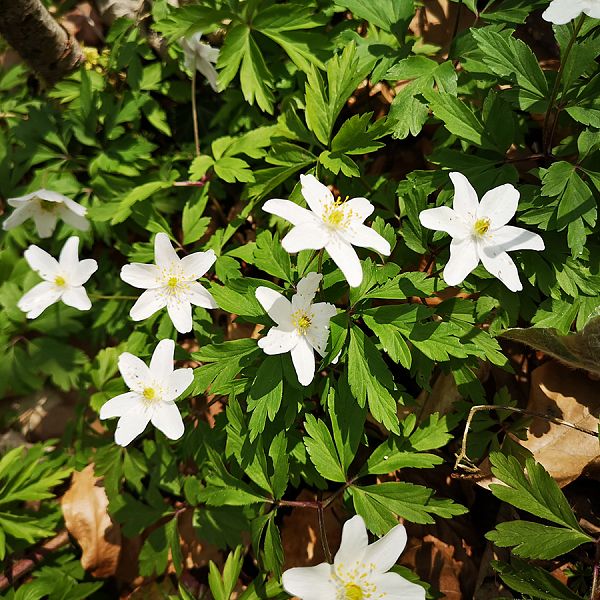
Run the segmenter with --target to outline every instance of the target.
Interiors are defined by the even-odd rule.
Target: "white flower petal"
[[[62,270],[70,274],[75,271],[79,263],[78,253],[79,237],[75,236],[71,236],[64,244],[59,256],[59,263]]]
[[[300,308],[307,309],[312,302],[319,288],[323,277],[320,273],[314,272],[310,272],[298,282],[297,287],[296,285],[297,293],[292,298],[292,310],[294,311]]]
[[[553,0],[548,7],[542,14],[542,18],[547,21],[559,25],[566,24],[578,16],[586,7],[586,3],[582,0]]]
[[[286,592],[303,600],[336,600],[337,596],[336,588],[332,583],[330,579],[331,571],[331,566],[327,563],[322,563],[313,567],[299,567],[290,569],[285,571],[282,576],[282,584]]]
[[[179,259],[166,233],[160,232],[156,234],[154,243],[155,259],[156,264],[159,268],[168,269],[174,264],[179,264]]]
[[[84,217],[87,213],[87,208],[69,198],[65,196],[62,196],[65,205],[71,212],[80,217]]]
[[[446,283],[451,286],[459,285],[479,264],[479,258],[475,242],[470,238],[453,239],[450,246],[450,258],[444,269],[443,278]]]
[[[516,212],[520,195],[518,190],[512,184],[504,184],[485,193],[481,200],[477,214],[477,219],[488,218],[490,221],[490,229],[493,230],[501,227],[505,225],[513,218]]]
[[[120,276],[123,281],[136,288],[150,289],[154,288],[161,287],[162,283],[159,278],[160,276],[160,270],[157,266],[153,264],[132,263],[123,266],[121,269]]]
[[[338,566],[343,563],[348,568],[357,561],[361,561],[366,549],[368,545],[368,536],[364,520],[361,516],[356,515],[345,522],[343,528],[340,546],[334,558],[334,564]]]
[[[585,14],[592,18],[600,19],[600,3],[596,0],[590,0],[587,6],[584,10]]]
[[[110,399],[102,405],[99,414],[99,418],[102,420],[115,417],[120,417],[138,408],[139,394],[135,392],[126,392]]]
[[[181,300],[169,299],[167,302],[167,310],[173,324],[179,333],[187,333],[191,331],[193,326],[192,313],[192,308],[189,302]]]
[[[92,304],[83,286],[78,286],[74,287],[70,287],[63,292],[61,299],[63,303],[79,310],[86,311],[91,308]]]
[[[356,197],[358,198],[353,198],[342,204],[347,213],[352,212],[352,220],[362,224],[374,211],[374,206],[369,200],[363,197]]]
[[[151,419],[152,424],[158,429],[167,437],[172,440],[177,440],[182,436],[185,430],[182,418],[179,410],[176,404],[172,402],[160,402],[154,409]]]
[[[37,232],[40,238],[47,238],[51,237],[56,227],[57,222],[57,218],[55,214],[44,210],[38,210],[34,212],[33,217]]]
[[[191,281],[195,280],[203,276],[215,262],[217,258],[215,253],[212,249],[205,252],[199,252],[193,253],[181,259],[180,264],[186,279],[186,280]]]
[[[71,274],[69,282],[72,285],[82,285],[87,282],[93,273],[97,271],[98,267],[97,261],[93,259],[84,259],[78,263],[73,274]]]
[[[325,185],[321,183],[312,175],[300,175],[301,187],[302,194],[310,208],[317,216],[321,217],[326,207],[332,205],[334,201],[334,198],[332,193]]]
[[[391,253],[391,248],[389,242],[373,229],[361,224],[352,227],[343,235],[344,239],[349,243],[355,246],[373,249],[380,254],[387,256]]]
[[[330,238],[329,232],[325,226],[314,223],[306,223],[294,227],[285,235],[281,242],[284,249],[289,253],[295,253],[307,249],[319,250],[327,244]]]
[[[31,245],[24,253],[25,258],[32,270],[38,273],[43,279],[53,282],[60,269],[59,264],[56,259],[44,250],[35,245]]]
[[[62,204],[56,208],[56,214],[61,217],[63,221],[72,227],[78,230],[85,231],[89,230],[90,224],[88,220],[75,212],[66,205]],[[78,206],[80,206],[70,200],[69,202]]]
[[[498,278],[510,290],[514,292],[519,291],[523,289],[519,277],[518,271],[516,265],[506,252],[501,251],[498,253],[492,248],[483,248],[480,254],[481,261],[488,272]]]
[[[385,535],[377,541],[367,547],[364,556],[363,561],[368,564],[375,564],[374,569],[381,573],[385,573],[395,564],[406,545],[407,541],[407,536],[406,531],[403,525],[398,525],[394,527]]]
[[[493,250],[496,255],[501,251],[505,252],[523,249],[527,249],[540,251],[545,249],[544,240],[537,234],[521,228],[512,226],[505,226],[497,230],[489,233],[484,240],[485,247]]]
[[[33,319],[40,315],[45,309],[59,300],[62,292],[52,283],[44,281],[38,284],[31,289],[18,301],[17,305],[20,310],[27,313],[26,318]]]
[[[171,401],[174,400],[180,396],[187,390],[194,380],[193,369],[189,368],[181,368],[183,369],[178,369],[172,372],[168,378],[167,385],[168,390],[166,399]]]
[[[218,90],[217,82],[218,74],[214,66],[208,61],[201,56],[197,56],[195,63],[196,69],[204,76],[211,87],[216,93]]]
[[[314,377],[315,371],[315,362],[313,349],[305,338],[304,336],[299,336],[297,344],[291,349],[291,357],[299,381],[301,385],[306,386],[310,385]]]
[[[471,232],[466,222],[460,217],[456,211],[448,207],[444,206],[441,207],[423,210],[419,215],[419,219],[422,225],[427,228],[436,231],[442,231],[447,233],[453,237],[467,237]]]
[[[45,189],[41,189],[36,192],[34,192],[33,196],[41,200],[44,200],[50,202],[54,202],[58,204],[66,203],[66,200],[70,200],[65,196],[57,192]]]
[[[272,320],[282,327],[289,330],[293,328],[291,321],[292,306],[289,300],[278,292],[263,286],[256,288],[255,294],[256,298]]]
[[[317,222],[317,218],[314,213],[304,208],[289,200],[279,199],[269,199],[263,206],[264,211],[275,215],[285,219],[294,225],[298,225],[308,223],[313,223]]]
[[[295,331],[285,330],[278,327],[274,327],[269,330],[266,336],[258,340],[258,346],[268,355],[276,355],[292,351],[294,347],[298,344],[299,336]]]
[[[426,590],[421,586],[407,580],[400,575],[395,573],[385,573],[381,574],[372,574],[369,579],[376,587],[376,593],[384,595],[382,596],[391,600],[425,600],[426,596]]]
[[[144,389],[152,386],[152,381],[151,374],[146,364],[139,358],[128,352],[125,352],[119,355],[118,362],[118,368],[125,383],[131,390],[139,393],[143,393]]]
[[[185,285],[186,292],[185,293],[189,302],[197,306],[209,309],[219,308],[215,300],[209,291],[205,289],[203,285],[195,281],[193,282],[187,282]]]
[[[454,186],[455,191],[453,203],[453,208],[460,217],[469,222],[475,219],[478,207],[478,197],[473,187],[465,176],[458,172],[454,172],[449,174],[451,180]]]
[[[9,217],[4,220],[3,225],[3,229],[6,230],[12,229],[20,225],[27,220],[33,216],[34,212],[34,207],[30,204],[26,204],[15,209]]]
[[[218,62],[219,55],[220,53],[220,49],[214,48],[208,44],[204,43],[205,44],[199,44],[197,49],[198,55],[205,59],[207,61],[214,64]]]
[[[159,290],[150,289],[143,292],[131,309],[130,312],[130,317],[135,321],[143,320],[149,317],[159,310],[165,307],[167,303],[165,295]]]
[[[115,434],[115,441],[118,445],[127,446],[130,442],[144,431],[150,419],[150,415],[146,412],[133,412],[120,417]]]
[[[340,269],[344,275],[350,287],[357,287],[361,284],[363,276],[362,267],[358,256],[352,246],[340,238],[335,236],[325,248],[334,262]]]
[[[166,383],[173,372],[174,366],[174,358],[175,342],[170,339],[163,339],[156,346],[152,355],[149,367],[150,373],[154,379],[166,385]]]
[[[31,202],[32,199],[36,197],[36,192],[33,192],[20,197],[8,198],[7,201],[8,205],[15,208],[19,207],[28,206],[26,205],[32,206],[36,204]]]

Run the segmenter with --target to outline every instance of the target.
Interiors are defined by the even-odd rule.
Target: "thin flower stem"
[[[550,422],[568,427],[597,438],[599,433],[579,426],[559,418],[523,409],[513,407],[498,405],[479,405],[471,408],[466,423],[460,450],[457,456],[454,469],[458,468],[462,460],[470,462],[466,453],[467,439],[472,420],[476,412],[483,411],[500,410],[504,410],[524,415],[543,419]]]
[[[196,97],[196,69],[194,68],[191,85],[192,106],[193,128],[194,132],[195,150],[196,156],[200,156],[200,145],[199,136],[198,119]]]
[[[139,298],[135,296],[106,295],[97,294],[89,293],[89,297],[93,299],[104,300],[136,300]]]
[[[319,251],[318,255],[318,259],[317,272],[320,273],[321,273],[322,269],[323,257],[324,253],[324,249],[323,248]]]
[[[323,505],[321,501],[319,501],[318,512],[318,519],[320,534],[321,541],[324,553],[325,559],[329,564],[333,564],[333,558],[329,547],[324,521],[323,510]]]
[[[585,19],[585,14],[582,14],[575,25],[573,33],[561,60],[561,62],[554,84],[551,94],[549,104],[545,116],[543,127],[543,145],[546,156],[550,156],[552,148],[554,134],[559,115],[560,109],[556,110],[551,130],[548,131],[550,120],[550,115],[553,111],[559,91],[563,73],[570,53]]]
[[[311,255],[302,272],[299,277],[303,277],[306,273],[308,269],[313,262],[316,256],[317,256],[317,252],[313,250]]]

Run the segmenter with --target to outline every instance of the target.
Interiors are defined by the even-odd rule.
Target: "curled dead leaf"
[[[121,543],[121,535],[120,528],[112,520],[107,511],[108,501],[105,490],[99,478],[94,475],[94,465],[90,464],[82,471],[73,473],[70,487],[61,500],[62,509],[66,526],[70,534],[77,542],[82,550],[81,563],[83,568],[96,577],[108,577],[114,575],[118,566]]]

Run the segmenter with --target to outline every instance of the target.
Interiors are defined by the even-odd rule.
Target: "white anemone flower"
[[[303,600],[425,600],[425,588],[407,580],[400,575],[389,571],[396,562],[407,542],[407,534],[402,524],[394,527],[383,537],[369,546],[364,520],[358,514],[344,524],[340,547],[334,559],[334,564],[322,563],[313,567],[301,567],[289,569],[283,573],[282,582],[285,591]]]
[[[506,225],[515,215],[519,200],[519,192],[512,184],[505,184],[488,191],[479,202],[475,191],[466,177],[458,172],[449,174],[455,189],[453,208],[444,206],[422,211],[419,217],[422,225],[427,228],[446,232],[453,238],[450,247],[450,259],[446,265],[443,274],[444,281],[451,286],[458,285],[482,262],[487,271],[496,277],[512,291],[518,291],[522,289],[516,265],[506,252],[523,249],[544,250],[544,240],[538,235],[522,228]]]
[[[40,315],[46,308],[60,300],[67,305],[83,311],[90,310],[91,302],[83,286],[98,268],[97,262],[93,259],[79,260],[78,255],[79,237],[73,236],[68,239],[61,250],[58,261],[47,252],[35,245],[31,245],[24,253],[25,258],[31,268],[45,280],[28,291],[19,301],[17,305],[20,310],[27,313],[27,318],[33,319]]]
[[[329,303],[312,303],[322,279],[322,274],[312,272],[298,282],[297,291],[290,301],[277,291],[262,286],[257,288],[255,294],[257,299],[277,326],[270,329],[267,335],[259,340],[258,344],[268,356],[289,352],[300,383],[306,387],[312,382],[315,372],[314,350],[324,356],[329,334],[329,321],[337,312],[335,306]]]
[[[166,306],[172,322],[179,333],[186,333],[192,330],[192,305],[208,308],[217,308],[217,304],[211,294],[196,280],[204,275],[216,260],[216,256],[213,250],[193,253],[181,259],[177,255],[167,235],[161,232],[156,235],[154,245],[156,264],[133,263],[122,267],[120,276],[123,281],[137,288],[146,289],[135,303],[130,312],[131,318],[135,321],[143,320]]]
[[[292,253],[307,249],[319,250],[324,248],[342,272],[351,287],[357,287],[361,284],[363,275],[360,261],[353,246],[371,248],[383,255],[389,255],[391,251],[390,244],[378,233],[363,224],[366,218],[374,212],[374,207],[368,199],[359,197],[343,201],[334,199],[332,192],[312,175],[301,175],[302,193],[310,209],[303,208],[291,201],[282,199],[271,199],[264,204],[263,210],[288,220],[295,226],[282,240],[283,247],[287,252]]]
[[[127,352],[120,354],[118,361],[118,367],[123,379],[130,390],[107,401],[101,408],[99,416],[101,420],[120,416],[115,433],[115,442],[124,447],[145,430],[146,426],[150,422],[170,439],[177,440],[184,434],[184,425],[178,408],[174,401],[190,386],[193,380],[193,370],[189,368],[173,369],[175,342],[170,339],[163,339],[157,345],[153,353],[149,367],[139,358]]]
[[[197,70],[204,76],[214,91],[218,91],[217,84],[218,73],[213,65],[217,62],[219,55],[219,49],[212,47],[208,44],[200,42],[202,33],[198,32],[185,38],[181,38],[180,44],[184,52],[184,65],[193,73]]]
[[[583,12],[591,18],[600,18],[600,0],[553,0],[542,15],[543,19],[554,24],[560,25],[565,24],[576,18]]]
[[[85,231],[89,229],[90,223],[85,217],[87,209],[64,195],[50,190],[41,189],[25,196],[7,199],[7,203],[16,209],[3,223],[3,229],[7,230],[15,228],[30,218],[33,218],[40,239],[52,236],[59,218],[75,229]]]

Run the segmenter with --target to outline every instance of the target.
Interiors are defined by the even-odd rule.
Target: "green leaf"
[[[555,527],[543,524],[526,521],[513,521],[496,524],[496,529],[486,534],[486,538],[501,547],[512,547],[512,553],[521,557],[537,559],[553,559],[560,555],[565,554],[584,543],[591,541],[589,536],[580,532],[560,527]]]
[[[215,174],[221,179],[227,182],[232,183],[236,181],[245,182],[254,182],[254,176],[249,164],[245,161],[239,158],[225,156],[215,162],[214,166]]]
[[[528,458],[525,465],[526,473],[516,458],[512,456],[506,456],[498,452],[492,452],[490,456],[493,474],[504,484],[490,484],[490,491],[501,500],[509,503],[518,508],[584,535],[567,500],[557,484],[539,463],[535,462],[532,458]]]
[[[376,3],[369,0],[335,0],[335,4],[351,11],[354,17],[359,19],[363,19],[374,25],[394,34],[400,35],[403,29],[413,17],[415,12],[414,4],[413,0],[406,0],[402,1],[394,0],[378,0]]]
[[[269,231],[264,231],[256,236],[256,248],[254,252],[254,263],[256,267],[272,275],[288,282],[292,284],[291,265],[290,256],[283,248],[277,233],[273,234]]]
[[[371,413],[378,422],[383,423],[391,432],[399,433],[398,419],[396,411],[396,401],[388,390],[393,389],[394,385],[392,376],[381,356],[372,342],[356,325],[350,329],[350,341],[348,353],[348,379],[352,392],[361,406],[367,401]]]
[[[248,410],[252,412],[249,424],[250,439],[254,440],[264,429],[267,416],[273,422],[281,405],[283,393],[283,376],[280,356],[266,356],[259,368],[248,395]]]
[[[493,568],[497,571],[504,582],[515,590],[521,593],[526,594],[534,598],[544,600],[583,600],[562,583],[542,568],[531,565],[524,561],[513,557],[511,565],[495,561],[491,562]]]
[[[312,414],[306,414],[305,429],[308,435],[304,437],[304,443],[315,467],[320,474],[325,478],[332,481],[341,482],[346,482],[346,476],[338,455],[336,449],[332,436],[324,422],[316,419]]]

